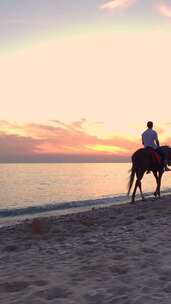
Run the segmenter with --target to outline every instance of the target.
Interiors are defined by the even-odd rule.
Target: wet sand
[[[138,202],[134,205],[130,204],[99,209],[77,214],[62,216],[58,218],[53,217],[41,218],[32,224],[32,219],[14,227],[4,227],[0,229],[0,303],[7,304],[43,304],[47,303],[68,304],[165,304],[171,304],[171,196],[166,196],[156,201],[151,199],[145,202]]]

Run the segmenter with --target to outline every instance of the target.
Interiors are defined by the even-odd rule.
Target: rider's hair
[[[153,128],[153,122],[152,121],[148,121],[147,124],[148,129],[149,128]]]

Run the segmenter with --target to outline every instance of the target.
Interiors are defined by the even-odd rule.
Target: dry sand
[[[171,304],[171,197],[166,197],[157,201],[151,200],[121,206],[116,206],[78,214],[69,215],[58,218],[51,217],[38,220],[41,233],[33,233],[37,229],[32,225],[32,221],[28,221],[14,227],[0,228],[0,303],[7,304],[43,304],[47,303],[68,304],[139,304]]]

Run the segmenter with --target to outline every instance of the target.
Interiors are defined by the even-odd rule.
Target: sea
[[[0,227],[6,225],[12,225],[29,218],[53,215],[57,216],[77,212],[118,204],[126,204],[131,200],[127,196],[127,188],[131,165],[128,163],[88,163],[60,164],[52,163],[50,164],[0,164]],[[152,174],[145,174],[143,180],[143,190],[146,196],[151,196],[155,188],[155,180]],[[166,194],[171,194],[171,172],[166,172],[163,177],[162,186],[162,192]],[[137,199],[140,197],[138,193]]]

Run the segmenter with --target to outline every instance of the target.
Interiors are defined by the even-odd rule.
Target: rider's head
[[[153,122],[152,121],[148,121],[147,123],[147,127],[151,129],[153,128]]]

